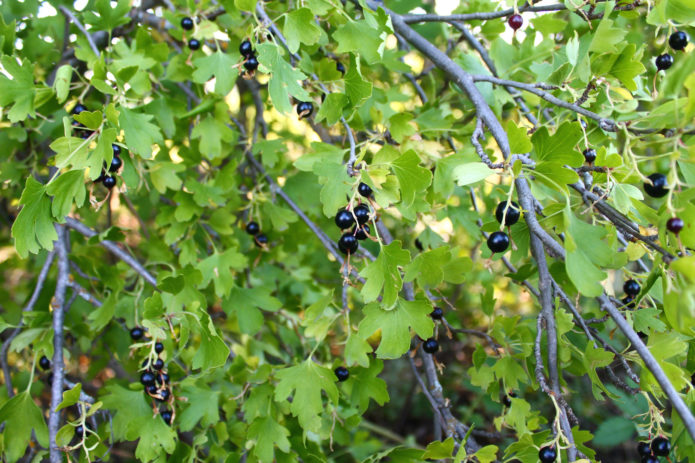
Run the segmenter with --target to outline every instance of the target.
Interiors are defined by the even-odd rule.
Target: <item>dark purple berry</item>
[[[345,75],[346,70],[344,64],[339,61],[337,61],[336,64],[336,70],[342,74],[343,75]]]
[[[647,177],[652,183],[646,182],[644,184],[644,189],[647,194],[652,197],[656,198],[660,198],[668,194],[668,183],[667,178],[664,174],[658,173],[653,173]]]
[[[42,356],[39,361],[39,365],[41,369],[45,371],[50,369],[51,367],[51,363],[50,361],[46,356]]]
[[[152,364],[152,368],[153,368],[158,371],[163,369],[164,365],[164,363],[162,359],[161,358],[157,358]]]
[[[523,24],[523,19],[521,15],[519,14],[515,14],[511,16],[510,16],[507,21],[510,27],[515,31],[521,28]]]
[[[345,254],[353,254],[357,251],[359,244],[357,238],[351,233],[349,232],[342,235],[338,242],[338,247],[341,252]]]
[[[121,145],[113,144],[112,145],[113,155],[116,156],[120,156],[122,151],[122,148],[119,146]]]
[[[188,48],[193,51],[195,51],[199,49],[201,45],[200,41],[197,39],[193,38],[188,41]]]
[[[136,341],[140,340],[144,336],[144,332],[143,328],[139,327],[135,327],[130,330],[130,335],[132,340]]]
[[[623,290],[625,294],[632,297],[636,297],[639,293],[641,289],[641,287],[638,282],[632,279],[625,281],[624,285],[623,286]]]
[[[151,385],[147,385],[145,389],[148,394],[152,396],[156,395],[158,391],[158,389],[156,385],[154,384],[149,384]]]
[[[345,209],[340,209],[336,215],[335,220],[335,224],[342,230],[346,229],[351,227],[355,222],[354,218],[351,212]]]
[[[643,456],[641,460],[641,463],[660,463],[660,462],[659,458],[653,455],[646,455],[648,456]]]
[[[670,35],[669,40],[669,44],[673,49],[678,50],[683,50],[687,45],[688,41],[688,37],[686,33],[682,31],[676,31]]]
[[[437,352],[439,348],[439,345],[437,341],[433,338],[429,338],[424,342],[422,347],[425,352],[429,354],[433,354]]]
[[[107,176],[109,175],[105,176],[102,182],[103,182],[104,186],[110,189],[116,186],[117,182],[116,178],[113,176]]]
[[[259,233],[259,234],[255,236],[254,243],[255,241],[256,246],[261,247],[265,247],[268,243],[268,238],[265,234],[261,233]]]
[[[668,439],[660,436],[652,440],[651,445],[651,449],[655,456],[668,456],[671,449],[671,445]]]
[[[185,30],[192,30],[194,26],[194,23],[191,17],[183,17],[181,21],[181,27]]]
[[[164,346],[163,343],[159,342],[156,342],[154,346],[154,349],[157,354],[161,354],[164,350]]]
[[[297,105],[296,111],[300,118],[306,118],[310,116],[313,111],[313,103],[309,102],[299,102]]]
[[[358,193],[362,196],[366,198],[370,198],[373,193],[373,191],[371,187],[365,183],[361,182],[360,182],[358,186]]]
[[[626,308],[630,309],[634,309],[635,307],[634,297],[629,296],[625,296],[621,301]]]
[[[504,252],[508,249],[510,241],[509,236],[505,233],[500,231],[496,231],[489,235],[487,242],[488,248],[494,253],[500,253]]]
[[[141,373],[140,382],[145,386],[153,385],[155,382],[155,376],[153,372],[149,371],[145,371]]]
[[[585,160],[588,164],[593,164],[597,156],[596,150],[591,148],[589,148],[585,150],[584,149],[583,153]]]
[[[244,57],[247,58],[251,57],[253,54],[253,48],[251,43],[247,38],[246,40],[242,41],[239,47],[240,54]]]
[[[368,235],[370,231],[370,228],[368,224],[365,224],[358,228],[353,229],[353,233],[355,237],[359,240],[364,240],[368,238]]]
[[[361,205],[356,206],[353,212],[358,223],[362,225],[368,222],[370,214],[370,211],[368,206],[364,204],[359,204]]]
[[[439,307],[435,307],[431,313],[430,314],[431,318],[432,318],[435,320],[441,320],[443,316],[443,310]]]
[[[670,54],[667,53],[660,55],[656,58],[655,63],[658,71],[663,71],[669,69],[673,65],[674,61],[673,57]]]
[[[159,391],[159,398],[158,396],[157,400],[164,402],[168,400],[170,396],[171,392],[167,389],[163,389]]]
[[[334,371],[335,374],[339,382],[343,382],[349,378],[349,370],[342,366],[338,366]]]
[[[521,212],[519,205],[515,201],[508,202],[504,201],[499,203],[497,207],[495,212],[495,216],[498,222],[506,226],[511,226],[518,222]],[[505,207],[506,209],[506,218],[505,215]]]
[[[667,221],[666,228],[671,232],[677,235],[681,232],[680,231],[684,228],[684,221],[681,219],[677,217],[672,217]]]
[[[250,56],[243,64],[244,68],[248,71],[255,71],[258,67],[259,64],[257,58],[254,56]]]
[[[167,425],[171,425],[172,421],[172,412],[168,410],[165,410],[160,413],[160,414],[163,420]]]
[[[257,235],[260,231],[260,227],[258,223],[254,221],[250,221],[246,226],[245,229],[246,233],[253,236]]]
[[[75,115],[79,114],[84,111],[87,111],[87,107],[80,103],[77,103],[73,109],[71,113]]]
[[[114,173],[118,171],[122,166],[123,164],[122,160],[117,156],[113,156],[109,170],[110,173]]]
[[[548,446],[546,447],[542,447],[539,451],[539,459],[541,463],[551,463],[555,461],[557,457],[557,452],[555,448],[556,447]]]
[[[639,442],[637,448],[638,454],[641,456],[647,456],[651,455],[651,451],[650,444],[649,442]]]

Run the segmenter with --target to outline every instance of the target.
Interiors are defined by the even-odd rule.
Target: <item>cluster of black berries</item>
[[[635,309],[635,303],[634,301],[638,294],[640,293],[641,287],[637,281],[630,279],[625,282],[623,286],[623,290],[626,296],[622,299],[622,303],[628,308],[631,309]]]
[[[439,350],[439,346],[438,342],[433,336],[423,342],[422,347],[425,352],[429,354],[434,354]],[[444,312],[440,307],[434,307],[433,311],[430,313],[430,317],[434,320],[442,320]]]
[[[517,223],[521,215],[521,210],[518,204],[513,201],[503,201],[498,204],[495,211],[496,220],[501,224],[510,227],[516,223]],[[489,249],[494,253],[500,253],[505,252],[508,248],[510,243],[510,239],[507,233],[500,231],[495,231],[488,236],[487,243]]]
[[[539,459],[540,463],[551,463],[555,461],[557,457],[557,449],[553,446],[546,446],[540,448],[539,453]]]
[[[171,404],[173,399],[171,388],[169,375],[166,371],[164,362],[160,356],[164,351],[164,345],[158,341],[154,345],[154,349],[157,357],[153,362],[146,358],[141,366],[144,368],[140,376],[140,382],[144,387],[147,394],[158,402]],[[131,337],[135,342],[140,340],[145,336],[145,331],[140,327],[135,327],[129,331]],[[166,424],[171,425],[173,417],[173,412],[168,408],[162,408],[159,413]]]
[[[117,183],[116,175],[107,175],[110,173],[115,174],[119,171],[123,164],[123,162],[120,156],[122,152],[122,148],[116,144],[112,144],[113,155],[111,163],[108,167],[108,173],[106,171],[107,169],[106,163],[104,163],[104,168],[101,174],[94,182],[102,182],[104,186],[110,189],[114,187]]]
[[[370,207],[366,204],[360,203],[351,211],[346,208],[340,209],[335,217],[335,223],[342,231],[354,227],[349,231],[344,233],[338,241],[338,247],[341,252],[345,254],[354,254],[357,250],[359,245],[357,240],[363,240],[367,238],[371,229],[367,223],[370,218]],[[360,183],[358,187],[358,193],[365,198],[369,199],[373,193],[371,187],[364,183]]]
[[[256,57],[255,52],[250,41],[246,38],[240,45],[239,49],[240,53],[245,60],[243,64],[244,68],[250,73],[252,73],[257,69],[259,64]]]
[[[257,246],[263,248],[268,244],[268,237],[264,234],[260,232],[260,227],[258,223],[254,221],[250,221],[245,228],[246,233],[254,237],[254,241]]]
[[[688,43],[688,37],[686,33],[682,31],[676,31],[670,35],[668,42],[671,48],[675,50],[682,51],[684,50]],[[670,68],[674,64],[674,59],[672,55],[668,53],[660,54],[655,60],[655,63],[658,71],[664,71]]]
[[[181,21],[181,26],[184,30],[191,31],[194,27],[194,22],[192,18],[188,17],[184,17]],[[192,38],[187,42],[187,44],[190,50],[195,51],[199,49],[201,45],[201,43],[198,39]]]
[[[670,453],[671,447],[669,440],[664,437],[657,437],[650,442],[639,442],[637,448],[638,452],[641,457],[641,463],[659,463],[659,456],[667,457]]]

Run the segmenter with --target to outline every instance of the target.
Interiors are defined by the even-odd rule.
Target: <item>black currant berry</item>
[[[342,366],[338,366],[334,371],[335,374],[338,380],[338,381],[342,382],[348,379],[349,377],[349,370]]]
[[[443,310],[439,307],[434,307],[433,311],[430,314],[431,318],[432,318],[435,320],[441,320],[443,316]]]
[[[296,111],[300,118],[306,118],[310,116],[313,111],[313,103],[309,102],[299,102],[297,105]]]
[[[152,364],[152,368],[153,368],[158,371],[164,368],[164,362],[161,358],[157,358]]]
[[[51,368],[51,363],[49,359],[45,356],[42,356],[39,361],[39,365],[43,371],[48,370]]]
[[[682,31],[676,31],[670,35],[669,40],[669,44],[673,49],[678,50],[683,50],[687,45],[688,41],[688,37],[686,33]]]
[[[501,253],[507,250],[510,242],[509,237],[506,233],[500,231],[496,231],[489,235],[487,242],[488,248],[494,253]]]
[[[337,61],[336,64],[336,70],[342,74],[343,75],[345,75],[346,70],[343,64],[339,61]]]
[[[658,173],[652,173],[647,178],[651,181],[651,185],[648,181],[644,183],[644,189],[647,194],[652,197],[656,198],[660,198],[668,194],[668,183],[667,178],[664,174]]]
[[[147,386],[146,387],[145,389],[147,393],[152,396],[157,394],[158,390],[157,386],[155,384],[151,384]]]
[[[557,452],[555,447],[542,447],[539,451],[539,459],[541,463],[551,463],[555,461],[557,457]]]
[[[168,389],[163,389],[159,391],[159,395],[160,397],[156,399],[163,402],[164,402],[168,400],[169,398],[171,393],[170,392]]]
[[[363,227],[353,229],[353,233],[355,237],[359,240],[364,240],[368,238],[368,235],[370,231],[370,228],[368,224],[365,224],[361,226]]]
[[[87,110],[86,106],[78,102],[72,110],[72,114],[76,115],[81,113],[82,112]]]
[[[268,238],[265,234],[261,233],[257,234],[255,237],[254,241],[257,247],[264,247],[266,246],[268,242]]]
[[[247,58],[251,57],[254,54],[251,42],[247,39],[243,41],[242,41],[239,47],[240,54],[244,57]]]
[[[509,407],[512,405],[511,398],[515,398],[517,394],[512,391],[510,391],[507,395],[506,393],[502,399],[503,404],[507,407]]]
[[[651,455],[651,451],[650,444],[649,442],[639,442],[637,448],[638,454],[641,456],[647,456]]]
[[[114,173],[118,171],[122,166],[123,164],[122,160],[117,156],[113,156],[109,170],[110,173]]]
[[[194,26],[194,23],[191,17],[183,17],[181,21],[181,27],[185,30],[192,30]]]
[[[414,243],[416,248],[420,251],[422,252],[424,249],[422,244],[419,239],[415,239]]]
[[[677,217],[672,217],[667,221],[666,228],[671,232],[677,235],[681,232],[680,231],[684,228],[684,221],[681,219]]]
[[[358,223],[362,225],[368,222],[370,213],[368,205],[363,204],[359,204],[361,205],[356,206],[353,212]]]
[[[653,455],[646,455],[648,456],[643,456],[641,460],[641,463],[660,463],[660,462],[659,458]]]
[[[585,150],[584,149],[583,153],[585,160],[588,164],[593,164],[597,156],[596,150],[591,148],[589,148]]]
[[[674,61],[673,57],[670,54],[667,53],[660,55],[656,58],[655,63],[658,71],[663,71],[669,69],[673,65]]]
[[[521,15],[519,14],[515,14],[511,16],[510,16],[507,21],[510,27],[515,31],[521,28],[523,24],[523,19]]]
[[[422,348],[426,353],[433,354],[437,352],[439,348],[439,345],[437,341],[433,338],[428,338],[423,344]]]
[[[189,40],[187,45],[189,49],[195,51],[199,49],[201,45],[200,41],[197,39],[193,38]]]
[[[254,221],[251,221],[246,225],[245,230],[247,234],[252,235],[257,235],[260,231],[260,227],[258,223]]]
[[[154,349],[157,354],[159,354],[163,352],[164,351],[164,347],[163,343],[160,342],[156,342],[154,346]]]
[[[108,176],[108,175],[104,177],[103,182],[104,186],[110,189],[116,186],[117,182],[116,178],[113,176]]]
[[[669,440],[664,437],[658,437],[653,439],[651,443],[651,449],[655,456],[668,456],[670,452],[671,448],[671,444],[670,444]]]
[[[625,281],[624,285],[623,286],[623,290],[625,294],[632,297],[636,297],[639,293],[641,289],[641,287],[639,283],[632,279]]]
[[[157,383],[162,384],[168,384],[170,380],[169,375],[166,373],[162,373],[161,371],[159,375],[157,378]]]
[[[358,186],[358,193],[362,196],[366,198],[370,198],[373,193],[373,192],[372,188],[368,185],[362,182],[360,182]]]
[[[515,201],[508,202],[504,201],[499,203],[497,207],[495,212],[495,216],[498,222],[506,226],[511,226],[518,222],[521,214],[519,205]],[[505,215],[505,207],[506,209],[506,218]]]
[[[112,144],[113,155],[116,156],[120,156],[122,151],[122,150],[121,146],[116,144]]]
[[[342,235],[338,242],[338,247],[341,252],[345,254],[353,254],[357,251],[359,244],[357,238],[349,232]]]
[[[243,64],[244,68],[248,71],[254,71],[257,69],[259,64],[256,57],[254,56],[250,56]]]
[[[626,308],[630,309],[634,309],[636,306],[634,301],[634,297],[628,296],[624,296],[621,301]]]
[[[351,227],[355,222],[354,218],[351,212],[345,209],[340,209],[336,215],[335,220],[335,224],[342,230],[346,229]]]
[[[160,413],[160,414],[163,420],[167,425],[171,425],[172,419],[172,412],[168,410],[165,410]]]
[[[145,386],[153,385],[155,382],[155,375],[153,372],[149,371],[145,371],[141,373],[140,382]]]
[[[136,341],[140,340],[144,336],[144,332],[143,328],[139,327],[135,327],[130,330],[130,335],[132,340]]]

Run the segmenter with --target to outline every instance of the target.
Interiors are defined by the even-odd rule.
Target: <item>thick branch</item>
[[[404,22],[408,24],[424,22],[461,22],[477,20],[487,20],[501,18],[513,15],[517,12],[513,7],[508,9],[492,12],[482,12],[462,14],[443,15],[431,14],[421,14],[403,15]],[[536,6],[526,4],[518,7],[518,12],[548,12],[565,10],[568,8],[563,4],[540,5]]]
[[[48,424],[49,436],[50,458],[51,463],[62,463],[62,455],[56,444],[56,437],[60,424],[60,412],[56,410],[62,399],[63,388],[65,371],[64,372],[63,345],[64,341],[63,332],[65,301],[66,292],[69,282],[69,267],[67,251],[67,244],[68,234],[63,225],[56,225],[58,239],[55,244],[57,259],[57,265],[58,271],[55,292],[51,304],[53,315],[53,346],[54,350],[52,364],[51,404]]]
[[[156,288],[157,282],[155,277],[149,272],[135,258],[113,241],[107,240],[103,240],[98,243],[127,264],[140,275],[144,278],[146,282],[150,284]],[[86,237],[90,238],[97,235],[98,233],[75,218],[66,217],[66,226],[76,231]]]

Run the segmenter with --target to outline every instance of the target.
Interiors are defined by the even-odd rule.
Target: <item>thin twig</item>
[[[85,35],[89,45],[92,50],[97,57],[101,54],[92,36],[81,23],[77,18],[66,6],[60,5],[59,10]]]

